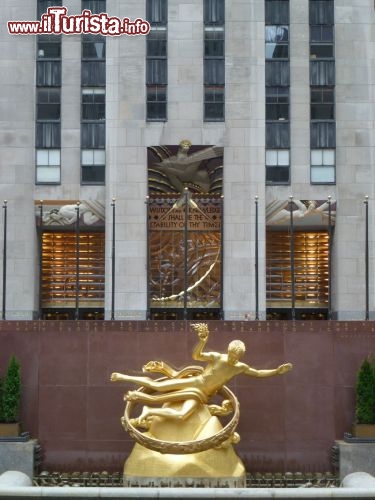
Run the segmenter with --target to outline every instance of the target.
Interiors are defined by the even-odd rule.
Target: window
[[[60,122],[36,122],[36,148],[61,148],[61,126]]]
[[[335,85],[335,61],[310,61],[310,84],[316,86],[329,85],[331,86]]]
[[[214,120],[221,121],[224,114],[224,86],[212,86],[206,85],[204,91],[204,114],[205,120],[216,121]]]
[[[105,88],[82,88],[82,120],[105,120]]]
[[[37,56],[38,60],[44,60],[48,59],[53,60],[61,60],[61,36],[57,35],[39,35],[37,42]]]
[[[167,44],[166,27],[159,27],[152,29],[147,37],[147,53],[148,57],[161,57],[166,58],[167,54]]]
[[[309,5],[309,13],[310,25],[334,25],[334,5],[333,0],[310,0]]]
[[[311,87],[311,111],[310,116],[311,120],[334,120],[334,89],[325,87]]]
[[[41,149],[36,151],[36,183],[55,184],[60,184],[60,149]]]
[[[331,184],[335,183],[335,149],[311,149],[311,183],[324,184]]]
[[[289,150],[276,150],[266,149],[266,184],[290,184],[290,169]]]
[[[147,0],[146,7],[146,17],[149,23],[153,25],[157,25],[158,24],[163,25],[167,25],[167,0]]]
[[[266,122],[266,147],[269,148],[277,148],[275,149],[287,148],[287,150],[290,146],[290,131],[289,122],[282,122]]]
[[[321,122],[318,121],[310,123],[310,140],[311,148],[333,148],[336,146],[335,133],[335,122]]]
[[[265,80],[267,86],[289,86],[290,82],[290,68],[289,61],[267,60],[265,64]]]
[[[167,63],[166,59],[161,59],[153,58],[147,60],[146,71],[147,84],[162,84],[167,85]]]
[[[81,184],[105,184],[105,142],[106,92],[105,88],[106,80],[106,48],[105,37],[100,35],[84,34],[81,38],[82,59],[81,64],[81,114]],[[106,0],[82,0],[82,9],[88,9],[93,13],[98,14],[106,11]]]
[[[146,114],[147,120],[154,121],[165,121],[167,118],[167,86],[168,82],[167,65],[167,0],[147,0],[146,9],[146,16],[151,25],[151,29],[146,39],[146,100]]]
[[[153,120],[157,120],[164,115],[166,107],[166,95],[167,89],[166,85],[147,85],[147,115],[148,119]]]
[[[36,83],[38,87],[61,87],[61,36],[51,35],[39,35],[37,41],[37,52],[36,75]]]
[[[289,55],[289,26],[265,26],[266,55],[266,59],[288,59]]]
[[[82,37],[82,59],[87,60],[105,60],[105,48],[106,50],[105,40],[103,36],[99,35],[84,34]]]
[[[270,185],[277,184],[290,184],[290,160],[289,156],[290,140],[289,107],[290,66],[289,61],[289,2],[284,0],[265,0],[265,58],[266,108],[265,112],[266,118],[266,135],[265,139],[266,145],[266,184]]]
[[[82,60],[82,86],[104,86],[106,82],[106,74],[105,61],[86,61]]]
[[[315,59],[326,59],[333,58],[334,54],[333,45],[333,26],[319,25],[317,26],[310,26],[310,57]]]
[[[105,148],[105,123],[101,123],[91,122],[87,123],[83,122],[81,125],[81,148]]]
[[[204,35],[204,53],[205,57],[216,57],[223,58],[225,54],[224,49],[224,31],[223,27],[217,27],[213,26],[213,27],[208,26],[205,30]]]
[[[35,183],[59,184],[61,179],[60,167],[61,163],[60,155],[61,137],[61,36],[53,35],[38,35],[36,46],[36,117],[35,132],[36,164]],[[49,7],[62,5],[61,0],[37,0],[37,15],[39,19],[45,13]]]
[[[82,164],[81,172],[82,178],[81,180],[82,184],[103,184],[105,181],[105,150],[101,149],[95,150],[96,149],[88,150],[84,150],[84,148],[81,152],[81,166]]]
[[[265,25],[289,25],[289,0],[265,0]]]
[[[42,14],[46,13],[48,8],[50,7],[57,6],[61,6],[62,4],[62,0],[37,0],[37,18],[40,19],[42,15]]]
[[[266,120],[270,121],[285,120],[289,120],[289,87],[283,87],[266,87]]]
[[[37,60],[37,65],[36,86],[50,86],[61,87],[61,61],[41,61]]]
[[[38,88],[37,91],[37,120],[60,120],[60,89],[44,88]]]
[[[225,5],[224,0],[205,0],[204,3],[204,121],[224,121],[225,111],[225,33],[224,29],[225,15]]]
[[[216,84],[223,85],[225,82],[225,76],[224,59],[206,59],[204,67],[204,76],[205,84]]]
[[[334,90],[335,80],[334,39],[334,0],[309,0],[310,41],[310,120],[310,136],[311,158],[310,179],[311,183],[335,183],[335,151],[336,141],[335,110],[335,94]]]
[[[82,35],[82,66],[81,68],[82,74],[81,78],[83,86],[105,86],[106,80],[105,55],[105,38],[100,35]]]
[[[224,0],[204,0],[204,25],[223,25],[225,21],[225,4]]]

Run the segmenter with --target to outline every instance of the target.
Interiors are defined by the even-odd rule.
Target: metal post
[[[80,227],[79,221],[80,217],[80,211],[79,207],[81,203],[78,201],[75,209],[77,214],[76,217],[76,269],[75,304],[75,320],[79,320],[79,280],[80,274],[79,259],[79,249]]]
[[[2,300],[2,320],[6,319],[6,275],[7,253],[7,200],[4,200],[3,205],[4,214],[4,218],[3,249],[3,280],[2,295],[3,293]]]
[[[147,225],[146,229],[147,235],[147,243],[146,241],[147,248],[146,255],[147,260],[146,265],[147,273],[146,284],[147,302],[147,306],[146,319],[149,320],[151,319],[150,302],[150,278],[151,280],[150,273],[150,233],[150,200],[149,196],[146,196],[145,205],[146,203],[146,209]]]
[[[255,199],[255,319],[259,321],[259,250],[258,243],[259,245],[258,234],[258,197],[256,194]]]
[[[186,321],[187,317],[187,297],[188,279],[187,275],[188,269],[187,270],[188,264],[188,219],[189,215],[188,204],[189,199],[188,196],[188,188],[185,187],[184,192],[184,202],[185,214],[184,237],[184,307],[183,316]]]
[[[225,196],[221,195],[220,200],[220,228],[221,232],[220,237],[221,250],[220,269],[220,280],[221,284],[220,295],[220,319],[223,320],[224,318],[224,304],[223,300],[224,282],[224,208],[223,204]]]
[[[332,274],[332,223],[331,200],[331,196],[329,195],[327,200],[328,204],[328,320],[332,320],[332,302],[331,298],[332,294],[332,282],[331,278]]]
[[[365,319],[369,321],[369,224],[368,201],[368,196],[366,195],[364,200],[365,208]]]
[[[112,204],[111,202],[112,210],[112,279],[111,302],[111,320],[113,321],[115,318],[114,309],[115,311],[115,202],[115,198],[112,198]]]
[[[295,312],[295,273],[294,250],[294,232],[293,209],[293,196],[289,196],[290,220],[290,251],[291,283],[291,310],[292,320],[295,320],[296,315]]]
[[[38,315],[39,319],[42,319],[42,289],[43,291],[42,285],[43,271],[42,273],[43,265],[43,200],[40,200],[40,204],[39,207],[40,211],[39,230],[39,308]]]

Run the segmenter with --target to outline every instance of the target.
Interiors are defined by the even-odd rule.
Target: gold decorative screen
[[[294,232],[294,265],[295,287],[295,305],[301,307],[327,307],[328,301],[329,279],[329,236],[327,232]],[[290,239],[290,233],[284,232],[268,231],[266,241],[266,289],[267,307],[291,307],[292,293],[291,254]]]
[[[77,249],[76,232],[44,232],[42,236],[42,278],[41,287],[43,308],[68,308],[75,307],[77,287]],[[80,308],[104,307],[105,261],[105,232],[80,232],[79,237],[78,268],[78,290],[79,304]]]
[[[165,195],[161,197],[150,197],[149,212],[149,282],[150,308],[183,308],[186,288],[186,307],[191,308],[220,308],[221,301],[221,197],[205,197],[197,195],[193,199],[187,198],[188,207],[179,205],[181,198]]]

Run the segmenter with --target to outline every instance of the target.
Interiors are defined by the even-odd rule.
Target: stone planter
[[[353,424],[353,426],[352,433],[354,437],[359,438],[370,438],[375,439],[375,424]]]
[[[21,432],[21,427],[20,423],[0,423],[0,440],[2,436],[3,437],[12,437],[19,436]]]

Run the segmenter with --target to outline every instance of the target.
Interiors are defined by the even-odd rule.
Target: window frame
[[[155,85],[150,84],[146,86],[146,101],[147,113],[148,121],[166,121],[167,119],[166,113],[167,107],[167,85],[159,85],[157,84]],[[163,112],[158,112],[155,118],[150,111],[153,105],[160,106]],[[152,100],[150,99],[150,95],[151,91],[155,91],[154,92],[156,99]],[[164,99],[158,99],[159,95],[162,96],[164,93]],[[164,120],[163,117],[163,113],[165,113]]]
[[[267,24],[265,27],[265,57],[266,61],[280,60],[284,60],[289,61],[290,54],[289,53],[289,25],[271,25]],[[278,35],[278,29],[280,31],[282,28],[286,33],[286,39],[283,35],[280,40],[280,33]],[[269,55],[269,47],[273,48],[271,58]],[[271,36],[271,27],[275,33],[274,37]],[[280,54],[278,54],[278,49],[281,49]],[[286,54],[281,53],[286,49]]]
[[[152,27],[146,38],[146,57],[145,80],[146,92],[145,113],[147,122],[166,122],[168,118],[167,112],[168,104],[168,0],[147,0],[146,5],[146,18]],[[156,52],[152,44],[158,45]],[[150,99],[151,95],[156,95],[156,99]],[[158,98],[159,95],[164,97],[160,101]]]
[[[106,161],[106,150],[103,148],[81,148],[81,185],[105,185]],[[101,169],[102,176],[101,180],[96,181],[84,179],[84,175],[86,170],[88,171],[91,168]],[[84,156],[92,152],[92,161],[88,162],[84,161]],[[95,156],[97,155],[104,156],[104,161],[95,161]]]
[[[281,121],[285,122],[290,120],[290,86],[266,86],[266,121]],[[272,107],[276,107],[275,117],[271,117],[270,109]],[[286,113],[281,112],[285,107]],[[286,101],[282,101],[282,99],[286,99]],[[284,114],[287,116],[282,116]]]
[[[225,85],[204,85],[204,122],[220,122],[225,120]],[[215,113],[209,113],[209,107],[216,108],[217,111],[219,111],[221,107],[222,109],[215,118]],[[214,99],[209,101],[207,98],[209,88],[212,92],[211,95],[213,95]],[[222,99],[215,99],[215,97],[222,95]]]
[[[61,148],[36,148],[35,151],[35,185],[61,185]],[[54,181],[48,181],[38,180],[38,174],[42,168],[46,169],[47,168],[53,168],[59,171],[58,180]],[[50,154],[58,152],[59,158],[59,163],[50,163]],[[40,153],[47,155],[48,159],[47,163],[42,163],[38,162],[38,157]]]
[[[336,148],[310,148],[310,183],[313,185],[332,185],[336,184]],[[333,180],[325,181],[320,181],[313,180],[313,169],[333,169]],[[326,151],[334,154],[334,160],[333,164],[324,164],[324,154]],[[322,163],[317,163],[313,164],[313,154],[321,151],[322,155]]]
[[[225,0],[204,0],[203,9],[203,122],[225,122],[225,82],[226,78],[225,59],[225,46],[226,42],[225,29]],[[211,49],[216,46],[213,51]]]
[[[325,121],[335,121],[335,88],[332,86],[310,86],[310,121],[314,122],[316,121],[320,122]],[[324,116],[319,116],[319,110],[323,110],[329,107],[331,108],[328,114],[330,117]],[[313,101],[313,94],[319,97],[320,93],[320,100]],[[325,96],[329,94],[333,95],[329,102]],[[313,107],[317,108],[313,113]],[[317,114],[318,112],[318,116],[312,116]]]
[[[101,87],[81,87],[81,122],[100,122],[105,121],[106,115],[106,95],[105,88]],[[104,102],[98,102],[95,100],[95,96],[104,96]],[[84,101],[84,96],[91,96],[92,102]],[[89,116],[92,112],[94,116]]]
[[[265,24],[269,25],[285,24],[290,25],[290,4],[289,0],[265,0]]]
[[[265,167],[266,171],[265,175],[266,181],[266,185],[291,185],[291,169],[290,152],[290,148],[266,148],[265,153]],[[288,181],[279,181],[271,180],[267,179],[267,175],[268,171],[273,171],[270,169],[276,169],[276,167],[280,171],[282,169],[288,172]],[[288,164],[283,163],[279,163],[279,157],[282,153],[288,153]],[[268,162],[268,158],[270,155],[270,153],[275,153],[277,158],[277,163],[273,164]]]

